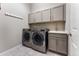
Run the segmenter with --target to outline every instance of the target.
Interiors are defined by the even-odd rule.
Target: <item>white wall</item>
[[[1,5],[0,18],[0,52],[1,52],[15,46],[21,43],[22,39],[22,29],[25,28],[29,28],[28,23],[28,13],[30,12],[29,8],[29,4],[13,3],[2,3]],[[23,20],[11,17],[3,15],[7,12],[10,13],[23,17]]]
[[[31,12],[34,12],[44,10],[52,7],[52,8],[59,5],[64,4],[62,3],[32,3],[31,6]]]

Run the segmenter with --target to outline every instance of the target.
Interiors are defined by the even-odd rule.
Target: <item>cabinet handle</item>
[[[71,32],[69,35],[72,36]]]

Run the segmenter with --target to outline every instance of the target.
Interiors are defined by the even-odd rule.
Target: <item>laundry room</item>
[[[79,4],[69,3],[0,3],[0,56],[75,56],[79,55],[78,49],[79,43],[77,42],[79,42],[78,38],[79,38],[78,34],[77,34],[79,30],[79,27],[76,25],[79,25],[78,22],[78,17],[79,11],[78,13],[79,8]]]

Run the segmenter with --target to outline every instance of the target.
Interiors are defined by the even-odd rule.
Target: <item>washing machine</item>
[[[48,44],[48,30],[46,29],[43,29],[39,30],[34,30],[30,33],[32,33],[32,38],[31,36],[32,40],[32,47],[33,49],[41,52],[46,53]]]
[[[22,40],[22,45],[24,46],[31,47],[32,44],[30,43],[32,43],[31,40],[32,42],[31,37],[31,30],[29,29],[23,29]]]

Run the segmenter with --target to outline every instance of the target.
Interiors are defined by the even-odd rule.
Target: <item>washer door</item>
[[[44,45],[43,44],[44,38],[43,34],[36,32],[34,32],[32,36],[33,45],[34,44],[40,46]]]
[[[30,40],[30,33],[29,32],[25,32],[23,35],[24,41],[25,41],[29,42]]]

